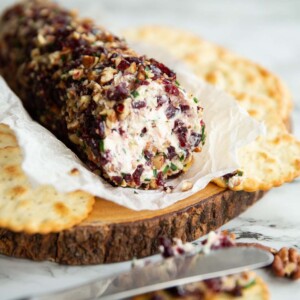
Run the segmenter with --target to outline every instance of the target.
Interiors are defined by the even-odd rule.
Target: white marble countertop
[[[227,47],[242,55],[260,63],[279,75],[287,84],[294,95],[295,107],[293,115],[293,127],[294,133],[300,140],[300,1],[294,0],[287,1],[275,0],[259,1],[220,0],[200,1],[195,0],[173,1],[102,0],[101,3],[96,1],[72,0],[74,1],[60,1],[70,7],[77,7],[86,15],[96,17],[99,23],[103,23],[114,29],[143,24],[165,24],[188,29],[210,40]],[[277,248],[284,246],[295,247],[300,250],[300,180],[294,182],[272,190],[264,198],[242,215],[224,226],[237,234],[242,240],[254,242],[258,241]],[[38,263],[0,256],[0,299],[13,299],[33,294],[56,290],[69,286],[75,286],[96,277],[102,277],[116,271],[120,271],[129,268],[129,262],[116,264],[80,267],[68,267],[46,262]],[[259,271],[260,275],[269,283],[272,299],[300,299],[300,282],[290,282],[282,279],[274,279],[266,271]],[[12,3],[12,0],[1,0],[0,9]]]

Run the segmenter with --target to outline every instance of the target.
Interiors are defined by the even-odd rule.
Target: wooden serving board
[[[7,255],[40,261],[47,260],[70,265],[81,265],[118,262],[151,255],[158,252],[158,237],[163,236],[171,238],[176,237],[186,241],[192,241],[209,232],[218,228],[241,213],[263,196],[263,192],[248,193],[243,191],[237,192],[223,189],[213,184],[209,184],[204,190],[165,209],[156,211],[134,211],[99,198],[89,218],[74,228],[57,233],[51,233],[46,235],[18,233],[0,228],[0,253]]]

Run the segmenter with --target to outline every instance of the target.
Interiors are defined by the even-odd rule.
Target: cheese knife
[[[22,298],[22,300],[48,300],[52,299],[61,300],[80,300],[95,299],[108,300],[123,299],[153,291],[213,278],[220,277],[266,266],[271,264],[273,260],[273,255],[266,251],[252,247],[232,247],[213,251],[207,254],[184,255],[170,258],[154,263],[149,263],[142,267],[135,267],[126,272],[120,273],[106,278],[96,279],[87,283],[71,288],[67,288],[63,290],[46,294],[30,296]]]

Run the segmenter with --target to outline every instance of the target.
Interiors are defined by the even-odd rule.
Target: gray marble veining
[[[220,0],[200,1],[195,0],[177,1],[158,1],[112,0],[92,1],[77,0],[69,1],[59,1],[68,6],[79,8],[84,15],[93,17],[102,23],[116,31],[126,27],[143,24],[162,24],[184,28],[192,31],[210,40],[228,47],[236,52],[262,64],[279,75],[287,84],[291,90],[295,101],[295,109],[293,113],[293,122],[294,134],[300,139],[300,1],[294,0],[287,1],[275,0],[259,1]],[[239,217],[225,225],[224,229],[233,230],[241,240],[251,242],[260,242],[273,247],[292,246],[300,249],[300,179],[294,182],[272,190],[260,201]],[[0,299],[12,299],[34,293],[35,294],[56,290],[77,285],[97,277],[103,277],[117,271],[125,270],[131,266],[129,262],[116,264],[81,267],[68,267],[46,262],[39,263],[0,256]],[[300,282],[292,282],[282,279],[274,279],[266,271],[260,270],[259,274],[266,280],[270,288],[272,299],[300,299]],[[1,0],[0,9],[12,3],[12,0]]]

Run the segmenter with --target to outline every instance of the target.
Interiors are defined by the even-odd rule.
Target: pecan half
[[[281,249],[275,254],[274,259],[272,266],[272,270],[275,275],[279,277],[287,277],[295,280],[300,278],[300,255],[297,251],[296,249],[283,247],[282,249]]]

